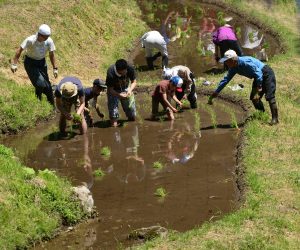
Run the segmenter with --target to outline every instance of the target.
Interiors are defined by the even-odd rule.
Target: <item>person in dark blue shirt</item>
[[[238,57],[235,51],[231,50],[225,51],[224,57],[220,59],[219,63],[224,63],[228,66],[229,70],[226,76],[220,82],[217,88],[211,96],[209,97],[208,104],[212,104],[212,101],[230,81],[236,74],[238,74],[254,80],[252,86],[252,90],[250,95],[250,99],[256,109],[263,112],[265,111],[263,103],[261,99],[264,95],[269,104],[272,116],[271,125],[274,125],[278,123],[278,111],[276,103],[275,95],[276,89],[276,80],[275,75],[272,69],[267,65],[263,63],[259,60],[255,58],[248,56]]]
[[[94,107],[97,113],[100,118],[104,118],[104,114],[102,112],[101,114],[100,108],[97,102],[98,97],[102,91],[103,93],[107,88],[107,87],[104,81],[100,79],[95,79],[93,82],[93,87],[86,88],[84,89],[85,97],[85,103],[84,116],[88,125],[89,126],[93,126],[93,118],[91,115],[89,102],[92,98],[93,99],[91,105],[93,107]]]
[[[66,135],[66,120],[69,120],[79,124],[80,125],[79,129],[81,134],[85,134],[87,130],[87,125],[83,113],[84,113],[85,101],[83,86],[81,82],[78,78],[69,76],[63,78],[57,86],[54,94],[56,98],[56,106],[60,112],[59,128],[62,135]],[[81,118],[79,122],[74,115],[75,114],[71,114],[71,109],[74,104],[77,116]]]

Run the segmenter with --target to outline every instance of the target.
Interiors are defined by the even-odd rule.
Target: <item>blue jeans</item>
[[[131,97],[122,99],[116,96],[114,96],[109,93],[107,94],[108,100],[108,105],[109,115],[110,119],[118,119],[119,117],[118,105],[120,100],[123,110],[128,118],[135,118],[136,114],[136,110],[134,94],[131,95]]]

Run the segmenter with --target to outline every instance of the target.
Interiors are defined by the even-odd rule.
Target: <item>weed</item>
[[[166,191],[163,187],[158,187],[160,188],[157,188],[154,194],[156,194],[154,195],[162,198],[165,198],[166,197],[168,193]]]

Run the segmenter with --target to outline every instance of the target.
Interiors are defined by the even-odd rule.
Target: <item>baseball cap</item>
[[[224,57],[219,60],[220,63],[223,63],[229,59],[233,59],[237,58],[237,55],[235,51],[233,50],[229,50],[225,52]]]
[[[65,98],[70,98],[76,96],[78,92],[77,85],[73,84],[75,83],[70,82],[66,82],[61,85],[60,90],[61,95]]]
[[[38,30],[38,33],[45,36],[49,36],[51,35],[51,31],[50,27],[46,24],[42,24],[42,26],[41,24]]]
[[[173,76],[172,78],[171,76],[170,82],[171,80],[172,84],[176,86],[176,91],[181,92],[183,91],[181,87],[183,83],[182,77],[181,79],[179,76]]]
[[[93,85],[98,87],[101,88],[107,88],[107,87],[105,83],[102,79],[96,79],[93,81]]]

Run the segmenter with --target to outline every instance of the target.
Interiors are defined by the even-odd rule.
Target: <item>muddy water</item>
[[[159,30],[167,39],[171,40],[168,45],[169,61],[169,66],[182,65],[186,65],[199,77],[205,73],[218,72],[222,69],[222,65],[216,63],[214,57],[215,47],[212,41],[212,32],[216,30],[219,26],[219,21],[227,17],[232,17],[231,25],[235,28],[240,44],[245,55],[258,56],[259,51],[264,48],[269,58],[279,52],[279,47],[276,41],[270,35],[266,34],[259,29],[238,16],[214,5],[203,4],[187,0],[185,1],[138,1],[143,14],[143,18],[151,30]],[[132,53],[133,63],[143,72],[146,68],[145,51],[141,47],[139,43],[138,46]],[[145,72],[141,74],[160,75],[160,71]],[[161,66],[161,60],[160,58],[155,61],[158,70]],[[166,18],[171,14],[169,19]]]
[[[133,243],[126,240],[127,234],[134,229],[156,225],[160,225],[169,229],[184,231],[191,229],[210,219],[217,219],[233,210],[236,206],[239,195],[234,177],[236,145],[239,131],[230,127],[232,120],[229,112],[234,112],[237,122],[242,121],[243,117],[242,111],[218,99],[212,108],[200,101],[198,110],[185,110],[181,113],[177,114],[175,122],[165,121],[148,121],[151,106],[149,94],[137,94],[137,101],[138,118],[136,122],[124,123],[122,127],[116,128],[107,127],[107,121],[97,121],[95,127],[89,129],[86,136],[77,135],[71,139],[63,140],[57,137],[57,121],[40,126],[24,135],[6,138],[2,143],[15,149],[18,155],[25,164],[36,169],[43,169],[48,168],[56,171],[61,175],[69,177],[75,186],[85,182],[91,190],[100,217],[91,222],[82,224],[73,231],[64,234],[49,242],[35,247],[35,249],[60,249],[70,247],[74,249],[113,249],[121,245],[127,246]],[[164,199],[154,195],[156,189],[161,187],[166,190],[167,195]],[[112,153],[108,158],[100,154],[102,147],[109,147]],[[100,168],[106,175],[102,177],[94,177],[93,172]],[[158,161],[163,165],[163,169],[154,169],[153,163]],[[211,113],[216,114],[216,124],[217,128],[213,128]]]

